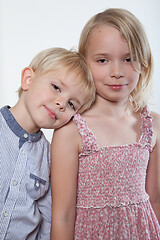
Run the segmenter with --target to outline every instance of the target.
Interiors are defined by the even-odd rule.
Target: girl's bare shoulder
[[[74,134],[78,133],[78,130],[76,124],[71,120],[70,122],[60,128],[59,128],[55,130],[54,129],[54,134],[52,135],[59,135],[63,134],[63,136],[67,135],[68,136],[72,136]]]
[[[156,143],[157,146],[160,145],[160,133],[159,135],[160,131],[160,114],[157,113],[152,111],[151,114],[153,121],[153,145],[154,147]]]
[[[151,114],[151,115],[153,119],[153,127],[158,130],[160,130],[160,114],[157,113],[152,111]]]
[[[55,143],[58,143],[58,145],[62,145],[67,147],[68,146],[74,146],[79,148],[80,150],[81,148],[81,137],[78,131],[78,129],[75,123],[71,120],[70,122],[58,129],[54,130],[54,131],[51,144],[52,147],[55,146]]]

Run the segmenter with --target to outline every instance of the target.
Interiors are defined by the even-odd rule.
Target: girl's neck
[[[105,116],[108,115],[111,117],[116,118],[118,119],[131,114],[131,108],[130,110],[128,100],[116,102],[112,102],[102,98],[98,96],[97,95],[96,101],[95,103],[91,109],[91,111],[96,113],[96,114],[100,116],[105,115]]]

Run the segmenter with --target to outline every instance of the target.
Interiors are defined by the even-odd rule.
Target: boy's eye
[[[75,111],[76,110],[74,104],[70,101],[68,101],[69,106]]]
[[[97,62],[101,63],[105,63],[109,61],[106,60],[108,59],[102,58],[97,61]]]
[[[53,88],[57,91],[60,92],[60,89],[57,85],[53,84],[52,83]]]

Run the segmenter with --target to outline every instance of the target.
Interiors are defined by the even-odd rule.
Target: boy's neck
[[[10,109],[11,112],[14,117],[20,126],[26,131],[30,134],[32,134],[37,132],[41,129],[34,127],[36,126],[31,126],[30,123],[31,122],[30,119],[31,119],[29,115],[24,111],[25,107],[21,103],[19,100],[16,105],[11,108]]]

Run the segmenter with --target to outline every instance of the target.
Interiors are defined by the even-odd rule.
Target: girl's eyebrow
[[[128,56],[132,55],[128,52],[124,54],[124,56]]]
[[[93,53],[92,57],[95,58],[109,58],[110,56],[110,54],[104,53],[94,53],[96,54]]]
[[[107,53],[96,53],[92,55],[96,56],[109,56],[111,54]]]
[[[113,54],[111,53],[106,53],[108,52],[104,53],[95,53],[95,55],[102,56],[109,56]],[[125,52],[127,53],[122,53],[123,56],[128,56],[126,55],[130,56],[130,52]]]

